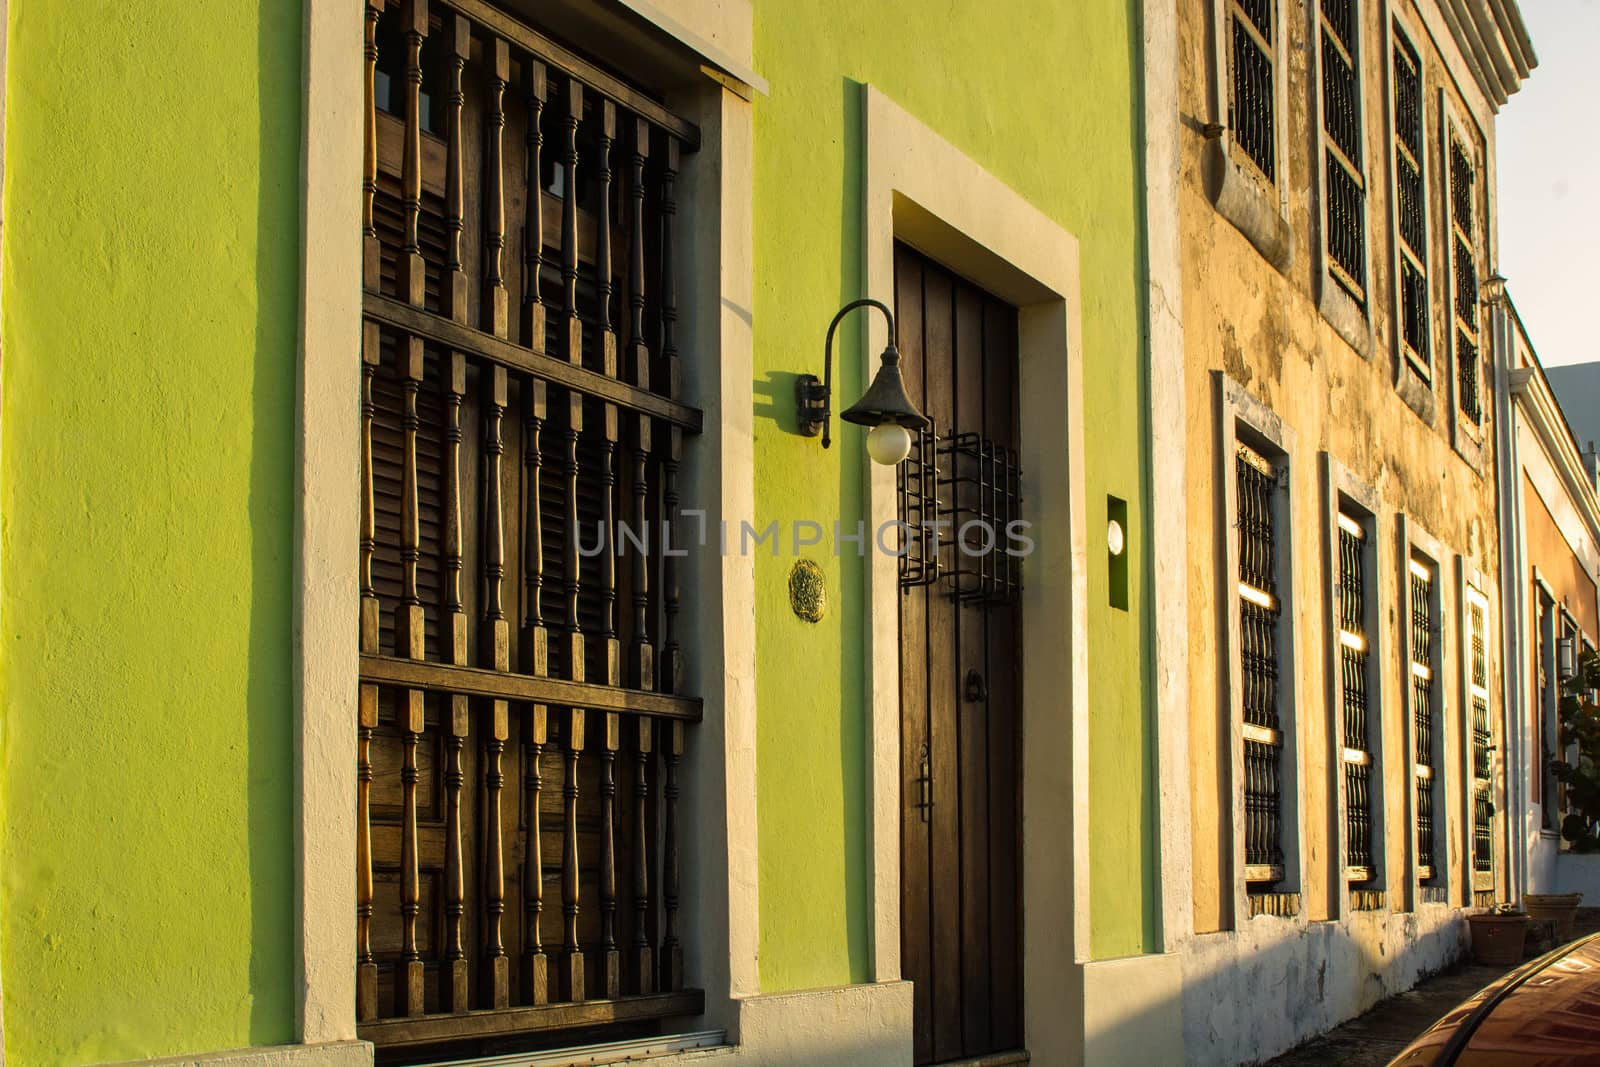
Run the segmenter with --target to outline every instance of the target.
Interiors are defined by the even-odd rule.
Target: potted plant
[[[1575,914],[1583,895],[1580,891],[1571,893],[1543,894],[1524,894],[1523,903],[1532,920],[1536,922],[1546,922],[1550,924],[1554,935],[1554,943],[1561,944],[1573,939]]]
[[[1471,933],[1471,953],[1474,962],[1480,964],[1506,966],[1518,964],[1522,960],[1530,919],[1528,913],[1503,903],[1486,912],[1468,916]]]
[[[1562,693],[1558,706],[1558,758],[1573,753],[1573,759],[1555,758],[1548,763],[1551,773],[1564,787],[1568,810],[1560,830],[1574,852],[1600,851],[1600,707],[1594,699],[1600,688],[1600,652],[1590,650],[1582,653],[1572,674],[1562,681]]]

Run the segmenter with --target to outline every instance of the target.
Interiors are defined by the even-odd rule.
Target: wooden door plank
[[[927,742],[927,688],[928,668],[925,588],[918,587],[900,596],[901,728],[901,927],[902,975],[913,983],[914,1058],[917,1063],[929,1062],[933,1055],[932,1026],[932,966],[929,903],[929,826],[920,807],[921,769]],[[920,260],[897,245],[895,267],[895,293],[898,340],[907,392],[919,406],[923,403],[922,296],[922,270]]]
[[[987,699],[966,691],[968,671],[975,671],[983,686],[987,687],[987,607],[981,602],[969,602],[958,607],[955,676],[962,689],[957,706],[957,740],[959,759],[961,1006],[962,1050],[967,1056],[991,1052],[990,991],[988,829],[989,788]],[[966,431],[984,429],[986,389],[995,375],[1005,373],[990,366],[984,344],[984,295],[969,285],[958,283],[955,295],[955,359],[954,390],[955,425]]]
[[[1020,871],[1021,844],[1020,721],[1020,632],[1016,605],[996,606],[989,611],[986,655],[989,686],[988,780],[989,784],[989,890],[991,1042],[995,1049],[1015,1048],[1021,1044]],[[984,429],[996,441],[1016,445],[1016,412],[1017,317],[1015,310],[993,301],[986,310],[984,336],[985,358],[992,377],[986,379]]]
[[[956,607],[944,585],[927,597],[928,641],[929,746],[932,780],[930,904],[933,950],[933,1012],[935,1057],[941,1061],[961,1054],[961,925],[959,759],[957,728],[957,682],[954,664]],[[923,280],[923,345],[925,361],[925,412],[943,434],[954,425],[954,334],[953,277],[941,269],[927,268]]]

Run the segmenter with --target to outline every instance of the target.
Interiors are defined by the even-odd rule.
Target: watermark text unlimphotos
[[[704,510],[684,509],[678,521],[615,522],[609,530],[603,522],[579,525],[576,547],[579,555],[588,559],[607,553],[686,557],[692,552],[715,548],[722,556],[757,554],[800,556],[806,549],[827,545],[836,557],[851,551],[863,558],[870,550],[902,559],[918,544],[930,554],[951,543],[963,555],[979,557],[998,552],[1017,558],[1030,556],[1036,547],[1029,522],[1019,519],[1000,525],[979,517],[958,523],[943,518],[915,525],[899,520],[886,521],[870,531],[865,520],[826,523],[800,518],[786,524],[774,519],[759,528],[749,520],[710,522]]]

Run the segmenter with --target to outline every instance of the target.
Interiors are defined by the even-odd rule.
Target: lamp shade
[[[892,344],[883,352],[881,365],[869,388],[857,403],[840,414],[844,421],[871,427],[887,424],[899,425],[911,430],[922,430],[930,426],[930,421],[916,409],[906,392],[899,366],[899,354]]]

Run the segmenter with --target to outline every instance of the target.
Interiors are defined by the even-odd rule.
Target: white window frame
[[[1438,317],[1433,306],[1437,258],[1433,235],[1434,221],[1432,187],[1435,183],[1433,154],[1429,150],[1430,132],[1427,56],[1417,42],[1424,40],[1392,3],[1385,18],[1385,68],[1387,75],[1385,102],[1389,214],[1392,255],[1390,265],[1391,311],[1395,384],[1402,398],[1424,421],[1432,425],[1436,417],[1435,385],[1437,378],[1439,340]],[[1428,348],[1425,360],[1419,362],[1407,353],[1403,324],[1404,302],[1400,265],[1403,255],[1399,211],[1397,151],[1401,150],[1395,128],[1397,117],[1395,102],[1398,77],[1393,54],[1402,40],[1418,60],[1418,102],[1421,143],[1421,208],[1423,216],[1423,285],[1428,319],[1426,333]]]
[[[1387,907],[1387,810],[1385,780],[1388,765],[1388,705],[1384,698],[1385,665],[1389,654],[1389,640],[1384,625],[1384,570],[1386,554],[1380,532],[1384,527],[1384,511],[1378,493],[1325,451],[1322,455],[1322,499],[1328,502],[1324,519],[1325,567],[1328,694],[1328,765],[1337,831],[1334,844],[1340,891],[1335,895],[1336,918],[1343,919],[1355,911]],[[1369,809],[1373,864],[1364,870],[1349,868],[1345,766],[1356,754],[1344,747],[1343,719],[1344,691],[1341,645],[1347,639],[1341,625],[1339,527],[1354,525],[1363,539],[1363,638],[1367,650],[1366,670],[1368,745],[1364,758],[1369,768]]]
[[[1303,604],[1295,561],[1296,500],[1293,467],[1295,452],[1294,433],[1275,413],[1220,371],[1212,371],[1218,434],[1216,477],[1224,492],[1221,526],[1219,652],[1225,664],[1225,694],[1220,704],[1230,740],[1230,785],[1224,823],[1231,828],[1233,927],[1269,915],[1306,922],[1299,898],[1303,868],[1300,790],[1299,671],[1297,605]],[[1251,892],[1244,857],[1245,787],[1243,772],[1245,728],[1243,709],[1241,607],[1244,597],[1238,575],[1238,506],[1235,464],[1241,442],[1270,460],[1280,473],[1282,483],[1274,495],[1275,566],[1280,609],[1277,634],[1280,755],[1279,792],[1280,845],[1284,868],[1267,891]]]
[[[1462,581],[1458,591],[1460,609],[1459,630],[1461,635],[1459,656],[1461,697],[1462,779],[1464,786],[1463,828],[1465,844],[1463,865],[1469,893],[1494,890],[1500,865],[1495,860],[1498,843],[1496,816],[1503,810],[1503,804],[1496,802],[1494,783],[1501,733],[1495,729],[1493,690],[1494,675],[1493,634],[1489,598],[1484,591],[1486,583],[1475,568],[1469,573],[1464,560]],[[1490,871],[1478,872],[1475,861],[1476,797],[1479,790],[1488,790],[1492,811],[1490,822]],[[1485,780],[1476,776],[1473,702],[1478,699],[1484,700],[1489,735],[1490,775]],[[1473,620],[1473,609],[1481,611],[1485,680],[1481,686],[1474,682],[1473,641],[1476,630]]]
[[[1449,903],[1449,850],[1454,837],[1451,830],[1450,778],[1447,765],[1448,702],[1448,691],[1445,681],[1447,600],[1445,594],[1448,558],[1440,542],[1405,514],[1399,515],[1399,599],[1400,663],[1402,667],[1403,744],[1406,791],[1406,847],[1409,897],[1407,910],[1416,910],[1420,905]],[[1429,616],[1434,630],[1432,663],[1426,665],[1431,674],[1430,696],[1432,721],[1435,725],[1429,769],[1433,782],[1433,811],[1434,865],[1423,869],[1417,841],[1420,813],[1415,790],[1421,767],[1416,762],[1416,710],[1412,678],[1421,665],[1417,662],[1412,637],[1412,572],[1420,566],[1429,580]]]
[[[1482,145],[1486,142],[1474,125],[1467,125],[1444,87],[1437,89],[1439,120],[1438,146],[1434,157],[1439,178],[1434,184],[1442,206],[1440,236],[1444,243],[1443,265],[1445,298],[1443,322],[1449,370],[1448,401],[1452,443],[1458,453],[1481,475],[1485,470],[1487,443],[1485,427],[1492,398],[1492,379],[1489,374],[1490,332],[1481,294],[1487,243],[1487,216],[1484,191],[1486,183],[1485,155]],[[1456,275],[1457,261],[1451,152],[1453,143],[1461,144],[1473,169],[1471,200],[1472,224],[1472,267],[1479,291],[1476,334],[1477,420],[1470,419],[1461,409],[1460,382],[1460,353],[1456,325]]]
[[[1325,0],[1311,0],[1307,4],[1308,22],[1310,98],[1315,152],[1311,169],[1312,188],[1318,191],[1317,231],[1320,236],[1315,252],[1319,310],[1336,332],[1362,357],[1370,360],[1375,347],[1372,307],[1375,292],[1372,253],[1373,237],[1371,201],[1373,166],[1365,74],[1366,4],[1352,3],[1355,39],[1348,49],[1331,32],[1322,11]],[[1362,267],[1365,280],[1363,300],[1357,300],[1335,273],[1336,266],[1330,250],[1331,230],[1329,223],[1331,196],[1326,174],[1330,151],[1335,153],[1354,170],[1362,188]],[[1334,46],[1349,52],[1355,77],[1355,102],[1362,160],[1359,166],[1347,159],[1327,134],[1325,87],[1322,58],[1323,37],[1333,37]]]
[[[1293,233],[1289,215],[1289,137],[1287,24],[1285,0],[1267,0],[1272,9],[1275,31],[1272,42],[1274,153],[1275,181],[1268,182],[1255,164],[1237,146],[1234,132],[1227,123],[1232,85],[1231,36],[1230,24],[1236,0],[1212,0],[1213,48],[1211,71],[1211,123],[1204,129],[1208,139],[1207,188],[1215,207],[1280,271],[1287,271],[1293,261]]]

